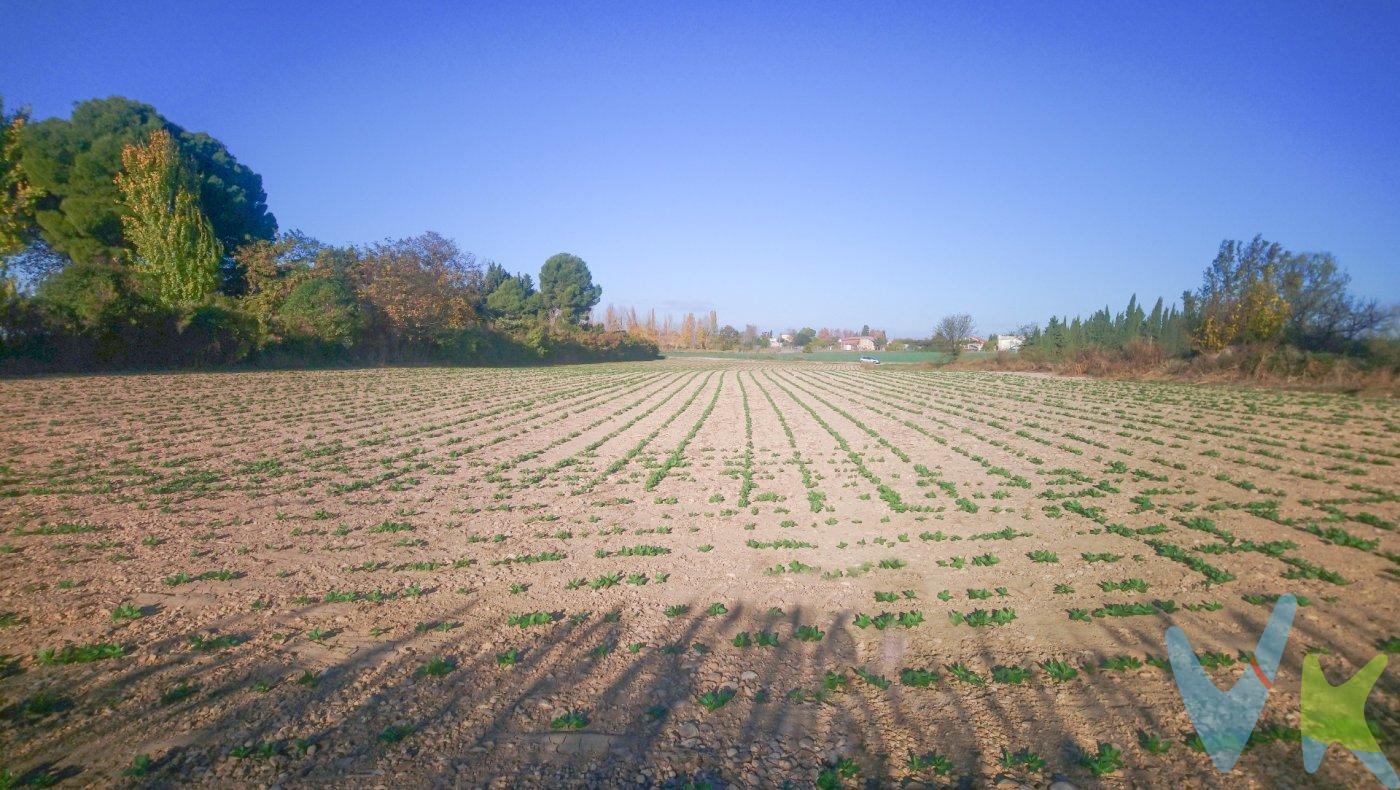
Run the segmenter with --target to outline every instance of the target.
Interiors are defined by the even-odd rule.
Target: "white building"
[[[997,351],[1009,351],[1013,352],[1018,351],[1025,339],[1022,335],[997,335]]]
[[[872,351],[876,350],[876,343],[875,338],[868,336],[861,336],[859,337],[852,337],[842,338],[838,340],[838,347],[844,351]]]

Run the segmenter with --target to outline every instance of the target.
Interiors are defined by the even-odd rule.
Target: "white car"
[[[859,358],[859,362],[865,364],[881,364],[879,359],[871,356],[862,356]]]

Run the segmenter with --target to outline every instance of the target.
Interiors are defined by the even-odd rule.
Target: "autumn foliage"
[[[121,218],[125,236],[133,248],[135,262],[142,275],[150,279],[157,299],[163,306],[198,305],[208,302],[219,286],[218,266],[224,251],[202,209],[170,133],[161,129],[152,132],[145,144],[128,144],[122,151],[123,172],[114,177],[126,211]]]

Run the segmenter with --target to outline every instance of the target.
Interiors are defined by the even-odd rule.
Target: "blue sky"
[[[946,312],[969,311],[984,332],[1139,298],[1172,297],[1195,285],[1221,239],[1263,234],[1293,249],[1333,251],[1352,273],[1358,292],[1400,301],[1400,2],[1214,4],[1062,3],[879,4],[751,3],[130,3],[11,0],[1,10],[0,90],[9,104],[28,103],[39,117],[66,115],[75,100],[115,94],[142,99],[185,128],[209,131],[262,175],[279,224],[340,244],[438,230],[480,256],[532,273],[549,254],[566,249],[587,259],[609,302],[666,311],[718,309],[722,322],[773,327],[871,324],[896,334],[923,333]]]

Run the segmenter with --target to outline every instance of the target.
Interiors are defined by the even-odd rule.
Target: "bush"
[[[341,277],[313,277],[294,286],[276,312],[276,318],[288,337],[294,337],[347,348],[352,345],[363,324],[353,287]]]
[[[153,302],[129,268],[104,260],[69,264],[44,280],[29,307],[32,311],[28,338],[21,345],[27,348],[26,358],[15,367],[54,367],[68,369],[131,365],[148,356],[167,352],[173,323],[172,316]]]
[[[156,304],[126,268],[104,262],[72,263],[43,282],[35,298],[8,297],[0,314],[0,331],[4,344],[0,357],[6,370],[23,371],[108,369],[112,368],[221,365],[245,361],[260,346],[261,332],[257,321],[226,298],[195,308],[167,309]]]
[[[1089,348],[1064,359],[1049,359],[1037,353],[1000,353],[989,359],[956,363],[959,368],[1037,371],[1104,377],[1155,378],[1216,382],[1236,382],[1268,386],[1296,386],[1347,392],[1395,392],[1400,374],[1400,342],[1387,338],[1376,338],[1358,346],[1357,353],[1348,355],[1308,351],[1289,345],[1271,343],[1228,347],[1218,352],[1182,358],[1167,356],[1161,347],[1147,339],[1137,339],[1122,349]]]
[[[261,331],[258,322],[249,314],[225,304],[214,303],[191,309],[179,316],[175,328],[177,333],[173,345],[173,358],[168,362],[182,366],[204,366],[236,363],[246,360],[260,345]]]
[[[624,332],[587,332],[574,329],[552,330],[541,324],[526,333],[521,341],[523,361],[502,360],[514,364],[537,362],[555,364],[656,359],[660,355],[656,344],[648,340],[641,339]]]

